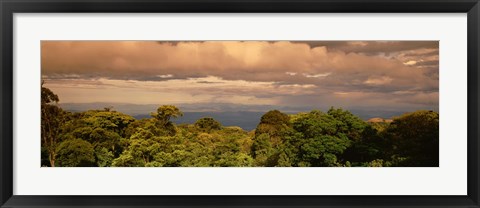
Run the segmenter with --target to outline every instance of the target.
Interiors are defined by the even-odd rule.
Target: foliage
[[[210,117],[205,117],[207,118],[202,118],[196,121],[195,123],[195,127],[196,127],[200,130],[205,132],[209,132],[213,130],[220,130],[222,127],[222,125],[217,121]]]
[[[312,111],[309,113],[302,116],[295,121],[293,125],[294,130],[300,133],[295,137],[293,137],[293,141],[300,149],[297,155],[298,159],[298,166],[341,166],[341,162],[337,156],[342,154],[351,144],[352,142],[362,130],[361,126],[362,121],[353,116],[351,116],[349,112],[344,112],[341,110],[331,110],[326,114],[317,110]]]
[[[201,118],[193,124],[176,125],[170,120],[184,114],[174,105],[162,105],[149,118],[137,120],[131,116],[114,110],[113,106],[108,106],[102,109],[75,113],[63,111],[57,104],[59,100],[58,96],[42,85],[41,162],[42,166],[52,166],[72,167],[85,166],[108,167],[282,167],[356,167],[439,166],[439,116],[437,112],[427,111],[416,111],[394,118],[393,122],[382,122],[378,123],[366,122],[346,110],[331,107],[327,112],[316,110],[288,115],[277,110],[265,112],[255,130],[248,132],[237,126],[224,126],[213,118],[209,117]]]
[[[183,114],[176,106],[170,105],[163,105],[158,108],[156,113],[152,113],[151,115],[155,120],[157,125],[166,130],[167,135],[174,135],[176,131],[175,127],[171,121],[169,120],[172,118],[176,118],[182,116],[183,116]]]
[[[48,159],[43,157],[42,161],[42,165],[47,165],[47,160],[50,166],[54,167],[56,162],[56,148],[61,139],[60,137],[62,126],[68,118],[68,113],[64,112],[61,108],[57,106],[59,99],[57,95],[53,93],[49,88],[43,87],[44,82],[42,80],[41,93],[41,141],[42,155],[48,156]]]
[[[78,167],[93,166],[95,161],[94,152],[93,146],[87,141],[80,139],[69,139],[60,143],[57,148],[57,156],[56,165],[66,167]]]
[[[408,113],[394,119],[386,131],[388,139],[392,141],[394,150],[392,153],[393,156],[402,157],[406,159],[395,165],[404,166],[408,166],[435,167],[439,165],[439,115],[437,112],[429,111],[415,111],[417,112]]]

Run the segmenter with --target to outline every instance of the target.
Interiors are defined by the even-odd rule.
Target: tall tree
[[[157,119],[160,123],[165,124],[166,124],[171,121],[169,120],[172,118],[176,118],[182,116],[183,116],[183,114],[176,106],[170,105],[162,105],[157,109],[156,113],[152,113],[151,116]]]
[[[255,136],[253,140],[252,149],[251,153],[255,160],[255,164],[259,166],[277,166],[279,157],[279,148],[283,143],[285,139],[285,133],[290,127],[290,118],[288,115],[277,110],[271,110],[266,113],[261,117],[260,122],[255,130]]]
[[[44,83],[42,80],[41,89],[41,129],[42,147],[48,154],[48,160],[51,167],[55,167],[56,153],[56,147],[60,140],[59,136],[61,131],[61,125],[65,122],[66,118],[65,112],[61,108],[57,106],[59,99],[57,95],[53,93],[49,88],[43,87]]]
[[[176,106],[172,105],[161,105],[157,110],[157,112],[153,113],[151,113],[151,116],[157,121],[158,125],[167,130],[167,134],[171,136],[175,134],[176,130],[175,131],[175,127],[170,120],[172,119],[170,118],[175,118],[183,116],[183,114]]]

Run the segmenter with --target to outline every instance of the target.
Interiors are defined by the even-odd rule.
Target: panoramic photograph
[[[88,41],[41,41],[41,167],[439,167],[439,41],[299,41],[293,40],[259,41]]]

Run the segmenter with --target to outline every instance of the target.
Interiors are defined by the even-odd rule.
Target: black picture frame
[[[337,0],[222,0],[111,0],[35,0],[0,0],[1,20],[1,48],[0,61],[1,65],[0,104],[1,125],[0,132],[0,201],[1,207],[238,207],[378,207],[479,207],[479,162],[479,97],[480,81],[479,64],[480,57],[479,48],[479,20],[480,6],[478,0]],[[256,13],[260,12],[271,13],[326,13],[468,13],[468,24],[468,159],[468,194],[464,196],[381,196],[256,196],[96,196],[35,196],[13,195],[13,138],[13,111],[15,107],[13,100],[13,17],[14,13],[188,13],[186,12],[239,13]]]

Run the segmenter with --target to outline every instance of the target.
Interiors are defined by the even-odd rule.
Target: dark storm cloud
[[[328,50],[341,51],[348,53],[352,52],[357,53],[377,54],[378,53],[388,53],[404,51],[422,49],[438,49],[439,43],[438,41],[295,41],[299,43],[304,43],[308,45],[312,48],[325,46]]]
[[[438,50],[432,50],[434,51],[424,52],[418,52],[406,53],[405,56],[408,57],[417,57],[417,58],[421,56],[421,57],[428,56],[438,56],[439,52]],[[438,46],[437,47],[438,49]]]
[[[417,62],[415,65],[415,66],[426,67],[438,66],[438,61],[420,61],[421,62]]]

